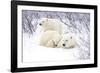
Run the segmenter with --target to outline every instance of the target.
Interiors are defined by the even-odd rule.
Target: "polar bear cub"
[[[61,39],[62,37],[57,31],[49,30],[44,32],[43,32],[40,38],[40,45],[43,46],[48,47],[55,48]]]
[[[52,30],[55,31],[60,32],[58,33],[62,34],[62,27],[63,23],[57,19],[54,19],[44,18],[40,23],[39,25],[43,27],[44,31]]]
[[[72,36],[63,36],[62,38],[57,45],[57,48],[74,48],[76,45],[76,38]]]

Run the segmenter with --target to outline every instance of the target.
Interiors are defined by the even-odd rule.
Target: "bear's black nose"
[[[65,44],[61,44],[64,46],[65,46]]]
[[[56,44],[55,46],[57,46]]]
[[[41,23],[38,25],[43,25]]]

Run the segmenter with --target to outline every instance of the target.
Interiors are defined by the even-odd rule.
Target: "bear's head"
[[[57,19],[53,19],[45,18],[43,19],[42,20],[39,24],[44,30],[45,31],[50,30],[54,30],[55,28],[54,24],[57,26],[59,26],[55,24],[57,24]]]
[[[59,42],[57,45],[58,48],[74,48],[76,45],[76,41],[74,37],[72,36],[68,36],[70,37],[63,37]]]
[[[42,20],[39,24],[40,26],[45,27],[47,26],[48,22],[49,19],[46,18],[42,19]]]

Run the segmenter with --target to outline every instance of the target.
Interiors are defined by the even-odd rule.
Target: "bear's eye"
[[[69,40],[64,40],[67,41]]]

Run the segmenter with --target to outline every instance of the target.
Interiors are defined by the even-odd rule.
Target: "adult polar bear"
[[[64,24],[57,19],[53,19],[46,18],[42,19],[42,21],[40,22],[40,26],[42,26],[44,30],[44,32],[49,30],[53,30],[59,32],[61,35],[63,31],[62,27]]]
[[[74,48],[76,45],[77,44],[75,36],[71,35],[63,35],[61,39],[57,45],[57,48]]]

